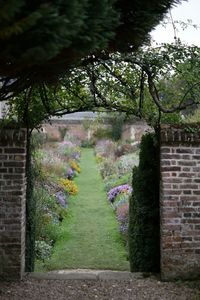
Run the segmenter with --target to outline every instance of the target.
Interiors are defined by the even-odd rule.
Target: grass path
[[[122,242],[118,229],[118,225],[114,213],[108,203],[102,180],[100,176],[92,149],[83,149],[82,154],[81,163],[80,161],[81,172],[76,180],[79,190],[78,196],[70,198],[69,211],[69,215],[62,223],[62,233],[60,238],[55,245],[54,252],[47,266],[48,270],[63,269],[85,268],[98,269],[129,270],[129,264],[127,260],[127,255]]]

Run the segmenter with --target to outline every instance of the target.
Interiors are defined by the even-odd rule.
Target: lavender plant
[[[66,197],[64,193],[65,192],[60,191],[55,194],[55,195],[57,203],[62,207],[65,208],[67,207]]]
[[[73,179],[75,175],[75,172],[70,166],[67,170],[67,175],[66,173],[67,179],[72,180]]]
[[[127,184],[123,184],[125,185],[121,185],[113,188],[108,192],[108,200],[112,203],[114,202],[116,197],[117,197],[118,194],[123,193],[128,194],[130,195],[132,191],[132,187]]]

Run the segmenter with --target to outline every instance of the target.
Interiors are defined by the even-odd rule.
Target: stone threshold
[[[143,279],[147,277],[151,277],[153,275],[150,273],[143,273],[141,272],[133,273],[126,271],[122,271],[102,270],[80,269],[76,269],[74,270],[61,270],[46,272],[39,272],[27,273],[26,275],[30,278],[45,280],[80,280],[123,280],[121,281],[126,280]]]

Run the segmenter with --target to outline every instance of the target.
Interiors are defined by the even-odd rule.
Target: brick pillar
[[[161,225],[161,275],[163,280],[179,278],[194,278],[200,275],[200,125],[191,125],[187,127],[175,126],[170,126],[164,125],[161,129],[161,192],[160,203]]]
[[[18,130],[14,129],[2,129],[0,132],[0,280],[6,279],[10,280],[21,279],[24,270],[25,260],[25,190],[26,186],[25,173],[26,149],[26,131],[23,129]]]

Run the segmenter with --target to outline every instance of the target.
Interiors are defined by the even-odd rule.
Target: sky
[[[176,6],[171,9],[171,14],[174,21],[180,21],[187,22],[188,19],[192,20],[192,23],[198,26],[199,26],[198,30],[196,29],[191,26],[189,26],[186,30],[185,28],[184,32],[178,24],[177,27],[178,31],[176,33],[178,38],[180,38],[182,42],[184,42],[188,44],[189,45],[195,45],[200,46],[200,6],[200,0],[187,0],[189,1],[184,1],[180,4]],[[151,32],[152,39],[156,41],[153,43],[170,43],[174,41],[174,34],[173,27],[172,25],[168,25],[165,27],[158,25],[155,30]],[[168,16],[170,16],[169,13]]]

